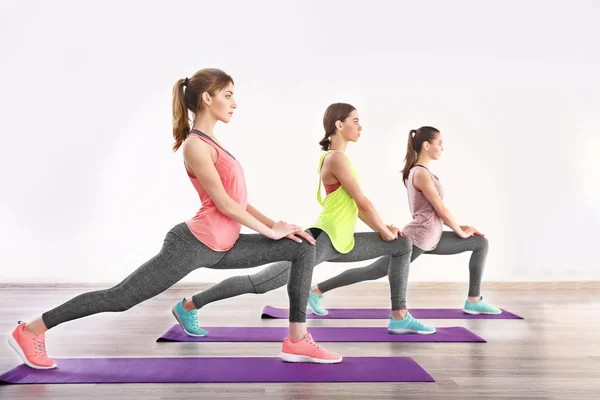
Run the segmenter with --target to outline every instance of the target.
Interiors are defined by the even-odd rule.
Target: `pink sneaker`
[[[283,342],[281,355],[280,356],[283,361],[290,362],[303,362],[327,364],[341,363],[342,359],[342,356],[328,351],[324,348],[317,344],[309,333],[298,342],[292,343],[287,336]]]
[[[45,334],[35,335],[29,334],[24,331],[26,324],[20,322],[8,339],[8,342],[17,353],[25,364],[30,367],[36,369],[51,369],[56,367],[57,365],[55,361],[47,356],[45,345]]]

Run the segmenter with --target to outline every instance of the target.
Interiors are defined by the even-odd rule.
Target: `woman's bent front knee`
[[[302,263],[309,262],[314,262],[316,258],[316,245],[309,244],[306,240],[301,243],[295,244],[299,247],[294,257],[293,262],[298,262]]]
[[[402,236],[394,240],[394,242],[396,245],[396,251],[394,254],[395,257],[400,256],[407,255],[407,253],[410,257],[410,255],[412,251],[413,244],[411,239],[407,236]]]
[[[478,236],[473,236],[473,240],[475,241],[476,249],[483,250],[487,250],[489,246],[489,242],[487,238],[483,236],[480,236],[476,235]]]

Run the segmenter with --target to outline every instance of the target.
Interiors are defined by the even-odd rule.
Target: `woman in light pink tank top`
[[[403,232],[413,240],[412,262],[422,254],[451,255],[468,251],[472,252],[469,264],[469,286],[468,297],[463,308],[464,312],[472,314],[500,314],[501,310],[484,302],[480,292],[482,276],[488,250],[488,242],[484,235],[475,228],[467,225],[459,225],[443,202],[444,194],[443,187],[438,178],[428,169],[431,161],[439,160],[443,151],[443,142],[441,133],[434,127],[425,126],[409,132],[406,157],[403,171],[403,181],[407,189],[409,205],[413,220],[403,228]],[[443,225],[447,226],[453,230],[443,232]]]
[[[443,226],[443,222],[433,206],[425,196],[422,191],[416,189],[413,183],[415,173],[420,170],[429,175],[433,183],[435,189],[438,193],[441,199],[443,199],[443,188],[438,178],[434,175],[423,165],[416,165],[411,168],[406,182],[408,182],[407,187],[410,210],[413,220],[403,228],[403,232],[412,239],[414,245],[421,249],[428,251],[434,249],[441,238]]]

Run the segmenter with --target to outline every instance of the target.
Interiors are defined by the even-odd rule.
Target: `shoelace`
[[[37,354],[38,353],[46,354],[45,343],[43,340],[40,340],[36,338],[33,338],[34,344],[34,348]]]
[[[418,326],[419,328],[423,328],[426,327],[425,325],[418,320],[417,320],[409,313],[408,312],[406,316],[403,320],[403,321],[412,322]]]
[[[194,324],[198,325],[197,312],[197,311],[198,310],[194,309],[188,312],[190,313],[188,314]]]
[[[425,328],[425,325],[419,321],[417,320],[415,320],[415,321],[419,328]]]
[[[319,349],[320,347],[319,343],[318,345],[314,340],[309,340],[306,335],[303,338],[307,343],[311,344]]]
[[[411,319],[413,320],[415,324],[416,323],[419,328],[428,328],[428,327],[419,321],[413,318]]]

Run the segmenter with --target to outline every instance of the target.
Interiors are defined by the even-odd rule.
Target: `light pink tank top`
[[[443,200],[443,187],[436,176],[432,174],[426,167],[416,165],[410,171],[406,183],[410,210],[413,218],[413,220],[405,226],[402,230],[412,241],[414,245],[423,250],[428,251],[433,250],[437,245],[441,237],[443,229],[443,221],[437,214],[434,208],[421,191],[419,191],[414,187],[413,180],[414,174],[419,168],[425,170],[431,175],[434,185]]]
[[[192,176],[188,171],[188,175],[201,200],[201,208],[192,219],[186,221],[187,226],[195,237],[208,247],[216,251],[226,251],[233,247],[239,236],[241,224],[220,212],[211,198],[196,177]],[[244,173],[240,163],[230,154],[205,134],[193,129],[185,140],[189,140],[193,136],[202,140],[215,148],[218,154],[218,158],[215,166],[225,190],[231,198],[245,208],[247,204],[247,193]]]

